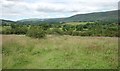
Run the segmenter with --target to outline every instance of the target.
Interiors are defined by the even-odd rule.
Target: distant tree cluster
[[[2,25],[3,29],[2,30],[2,34],[26,34],[27,30],[28,30],[26,25],[19,25],[15,24],[11,24],[9,25],[5,25],[7,26]]]
[[[26,35],[34,38],[41,38],[45,37],[45,31],[39,26],[31,26],[28,30]]]
[[[117,23],[101,22],[97,22],[91,23],[87,22],[89,23],[83,25],[83,24],[76,25],[62,24],[49,24],[45,23],[36,25],[25,24],[19,25],[21,24],[16,24],[2,25],[3,28],[2,33],[3,34],[24,34],[30,37],[38,38],[42,38],[46,36],[48,34],[62,35],[66,35],[79,36],[104,36],[115,37],[119,37],[118,32],[119,30],[118,29],[119,25]]]

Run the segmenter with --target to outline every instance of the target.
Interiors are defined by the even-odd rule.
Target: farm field
[[[47,37],[40,39],[27,37],[23,35],[2,35],[2,41],[3,59],[3,68],[6,69],[54,69],[77,69],[116,69],[118,66],[118,38],[116,37],[89,37],[73,36],[63,35],[65,36],[51,35],[47,35]]]

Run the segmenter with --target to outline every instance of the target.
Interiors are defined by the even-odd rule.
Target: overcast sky
[[[0,18],[4,19],[13,20],[15,20],[13,21],[18,20],[32,18],[52,18],[67,17],[77,14],[81,14],[95,12],[107,11],[116,10],[118,9],[118,1],[120,0],[0,0],[0,11],[1,9],[0,13],[0,15],[1,13]]]

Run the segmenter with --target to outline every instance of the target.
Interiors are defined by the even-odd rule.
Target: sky
[[[54,18],[67,17],[77,14],[82,14],[96,12],[116,10],[118,9],[118,4],[119,0],[0,0],[0,18],[3,19],[12,20],[14,21],[23,19],[36,18],[44,19],[45,18]]]

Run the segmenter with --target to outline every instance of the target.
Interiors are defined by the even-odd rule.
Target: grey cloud
[[[50,8],[46,9],[48,8],[42,9],[44,8],[38,8],[37,11],[40,12],[52,13],[56,12],[59,13],[64,13],[75,12],[79,12],[76,10],[66,10],[60,9],[56,10],[51,8],[50,10]]]
[[[22,0],[5,0],[8,1],[13,1],[13,2],[24,1]]]
[[[84,13],[88,12],[101,11],[108,10],[117,9],[117,5],[116,4],[118,3],[111,1],[113,0],[109,0],[112,2],[106,1],[107,2],[102,2],[98,1],[98,2],[95,0],[94,1],[92,0],[90,2],[83,0],[66,0],[66,2],[64,2],[64,0],[59,1],[53,0],[51,3],[50,0],[46,0],[44,3],[44,0],[42,0],[43,2],[42,4],[41,0],[35,0],[36,1],[34,3],[30,2],[28,2],[29,0],[1,0],[0,3],[1,1],[3,11],[2,11],[6,17],[9,16],[13,17],[18,16],[24,17],[25,16],[31,16],[32,18],[33,14],[35,18],[35,16],[39,16],[41,12],[47,14],[49,16],[51,16],[51,14],[57,13],[59,17],[60,16],[65,15],[69,13],[69,14]],[[33,0],[31,0],[31,1],[35,1]],[[42,16],[45,17],[47,16]],[[95,1],[97,2],[94,2]]]

